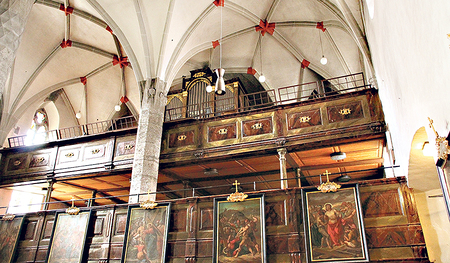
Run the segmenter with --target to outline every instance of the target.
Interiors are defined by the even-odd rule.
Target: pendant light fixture
[[[116,105],[115,106],[115,111],[119,112],[121,110],[121,106],[122,105],[118,104]]]
[[[220,96],[225,94],[226,93],[226,89],[224,79],[224,74],[225,70],[222,67],[222,40],[223,34],[222,30],[223,26],[223,7],[221,7],[220,12],[220,32],[219,59],[219,68],[215,69],[215,72],[218,78],[217,79],[215,86],[215,93]]]
[[[210,50],[209,57],[209,61],[208,68],[211,68],[212,64],[211,62],[214,48]],[[208,93],[212,92],[213,88],[212,89],[211,83],[209,80],[208,83],[206,87],[206,89],[207,93]]]
[[[320,43],[321,47],[322,57],[320,60],[320,62],[322,65],[326,65],[327,63],[327,59],[324,55],[323,48],[322,40],[321,39],[321,34],[319,30],[319,35]]]
[[[264,75],[263,74],[263,69],[262,52],[262,38],[263,37],[259,36],[259,45],[260,53],[259,51],[260,57],[260,67],[261,65],[260,75],[258,79],[261,83],[264,83],[266,79]]]

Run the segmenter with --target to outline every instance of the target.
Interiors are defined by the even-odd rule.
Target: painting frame
[[[24,222],[24,216],[16,216],[11,220],[7,220],[2,217],[0,221],[0,231],[2,234],[0,237],[0,261],[8,263],[13,262],[14,258],[15,258],[15,254],[22,230]],[[6,229],[10,230],[8,234],[4,234],[9,231],[4,231]],[[10,243],[5,245],[5,242]]]
[[[337,262],[369,262],[369,256],[366,238],[358,184],[350,184],[344,186],[336,192],[325,193],[317,190],[316,188],[302,189],[303,222],[305,237],[305,243],[306,259],[308,263]]]
[[[218,198],[214,198],[213,247],[213,263],[234,262],[236,256],[236,262],[251,262],[266,263],[267,259],[266,254],[265,212],[265,207],[264,194],[251,194],[244,202],[229,202],[226,197]],[[245,231],[249,228],[254,236],[246,237]],[[224,240],[228,240],[225,247]]]
[[[59,262],[63,261],[70,263],[75,262],[80,263],[85,261],[87,255],[85,246],[91,218],[91,210],[84,211],[80,211],[77,215],[72,215],[65,212],[57,212],[55,215],[55,219],[49,244],[49,247],[46,259],[46,263]],[[73,244],[79,244],[78,247],[74,247]],[[64,242],[66,239],[68,242]],[[69,248],[72,250],[67,250]]]
[[[129,205],[128,210],[126,228],[124,238],[123,252],[122,253],[121,262],[124,263],[134,259],[138,260],[146,258],[155,262],[165,263],[166,261],[169,227],[170,222],[171,206],[171,202],[166,202],[164,203],[157,203],[158,205],[153,209],[147,209],[143,208],[138,205]],[[146,246],[150,246],[146,242],[155,242],[157,254],[150,255]],[[159,261],[154,261],[154,256],[159,257]],[[135,238],[129,236],[136,233]],[[140,238],[141,234],[145,234],[145,236]],[[145,229],[145,225],[149,226],[149,228]],[[157,238],[162,236],[162,240]],[[137,242],[144,242],[141,244]],[[165,228],[161,230],[163,226]]]

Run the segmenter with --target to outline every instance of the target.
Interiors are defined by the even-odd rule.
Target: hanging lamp
[[[220,16],[220,35],[219,56],[219,68],[215,69],[215,72],[218,78],[217,78],[215,86],[215,91],[216,95],[222,96],[226,93],[226,89],[224,79],[224,75],[225,69],[222,68],[222,52],[223,22],[223,7],[221,7]]]

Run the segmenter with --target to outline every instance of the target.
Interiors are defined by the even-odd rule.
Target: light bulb
[[[76,118],[79,119],[81,118],[81,112],[77,112],[79,113],[76,113]]]
[[[121,110],[121,108],[120,104],[116,105],[115,106],[115,111],[117,111],[117,112]]]
[[[323,56],[322,57],[320,61],[321,64],[326,65],[327,63],[327,58]]]
[[[212,92],[212,86],[211,85],[207,85],[206,87],[206,91],[209,93]]]
[[[262,74],[258,77],[260,78],[258,78],[261,83],[265,82],[266,79],[264,75]]]

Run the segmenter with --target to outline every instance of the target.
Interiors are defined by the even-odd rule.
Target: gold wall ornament
[[[40,158],[36,158],[35,161],[35,162],[39,164],[45,161],[45,158],[44,157],[38,157]]]
[[[14,219],[15,218],[15,214],[7,214],[9,213],[5,214],[2,218],[3,221],[10,221]]]
[[[204,72],[197,72],[199,73],[195,73],[193,76],[193,78],[197,78],[205,76],[207,74]]]
[[[22,162],[23,161],[17,160],[13,162],[14,166],[19,166]]]
[[[232,202],[241,202],[245,200],[248,196],[247,194],[242,193],[238,191],[238,185],[240,185],[236,179],[234,184],[233,182],[233,184],[236,188],[236,192],[231,194],[227,197],[227,201]]]
[[[66,157],[70,158],[74,156],[74,153],[72,152],[65,154],[65,158]]]
[[[177,139],[179,140],[177,141],[182,141],[186,139],[187,138],[186,135],[179,135]]]
[[[251,128],[252,129],[256,130],[257,129],[262,129],[263,127],[263,123],[256,123],[252,125]]]
[[[70,215],[78,215],[78,214],[80,211],[80,209],[74,205],[74,200],[76,199],[72,198],[71,200],[72,202],[72,206],[67,209],[66,208],[66,213]]]
[[[97,148],[93,150],[92,149],[91,153],[94,154],[94,155],[99,153],[100,151],[101,150]]]
[[[223,128],[219,130],[218,129],[218,134],[224,135],[222,134],[227,134],[228,130],[229,129]]]
[[[450,153],[450,148],[447,139],[444,137],[439,136],[439,135],[435,129],[433,124],[433,120],[432,119],[428,117],[429,123],[430,121],[429,127],[432,128],[434,133],[435,133],[436,139],[436,147],[439,159],[447,160]]]
[[[303,116],[299,118],[299,120],[301,123],[305,123],[310,121],[311,119],[311,117],[309,116]]]
[[[128,144],[124,146],[125,151],[126,150],[130,150],[134,148],[134,145],[130,144]]]
[[[351,109],[349,108],[344,108],[340,110],[339,113],[340,114],[344,116],[344,115],[348,115],[351,114]]]
[[[323,174],[327,176],[327,182],[323,183],[322,183],[316,188],[320,191],[324,193],[331,192],[336,192],[338,188],[339,189],[342,186],[334,182],[330,182],[329,180],[329,176],[330,174],[327,169],[326,172]],[[320,176],[322,176],[321,174]]]
[[[150,194],[148,191],[147,195],[148,199],[144,201],[140,202],[140,207],[141,207],[145,209],[154,209],[158,204],[152,200],[150,200]]]

